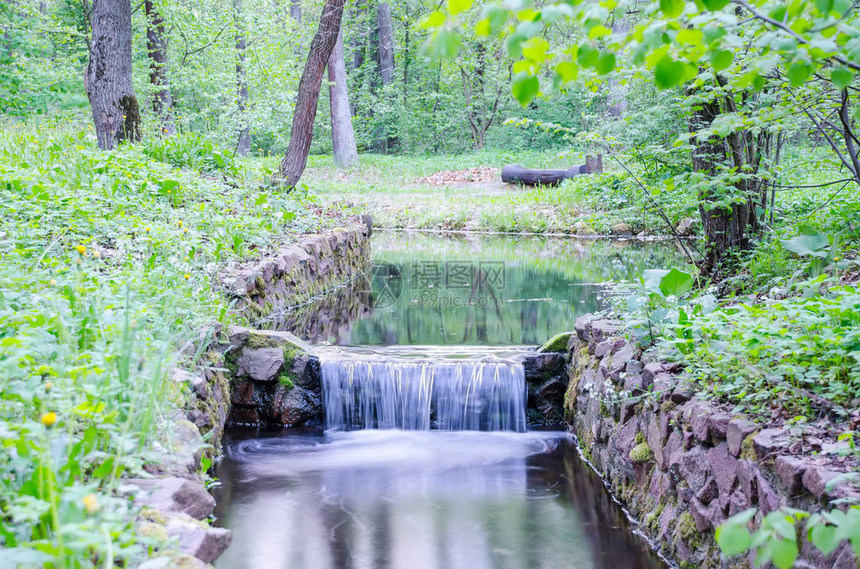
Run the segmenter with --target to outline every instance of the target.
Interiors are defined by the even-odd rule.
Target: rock
[[[841,473],[823,466],[813,464],[809,464],[804,473],[802,479],[804,485],[815,497],[820,498],[824,495],[827,490],[827,483],[832,479],[841,474]]]
[[[729,451],[733,456],[738,457],[740,454],[742,444],[745,438],[756,431],[759,425],[751,421],[743,419],[731,419],[728,424],[726,437]]]
[[[656,376],[661,373],[665,371],[663,364],[656,362],[650,362],[645,364],[644,368],[642,373],[643,377],[646,381],[653,382]]]
[[[758,504],[764,515],[776,510],[780,507],[780,501],[778,496],[771,485],[762,477],[761,473],[757,473],[756,478],[757,493],[758,499]]]
[[[694,437],[700,442],[704,443],[710,441],[710,419],[709,408],[703,404],[699,404],[694,407],[694,411],[691,416],[690,419],[691,430]]]
[[[788,441],[789,433],[787,429],[770,428],[762,430],[754,435],[752,442],[754,451],[759,460],[763,460],[788,445]]]
[[[734,490],[728,499],[728,515],[733,516],[747,509],[751,506],[751,503],[740,488]]]
[[[650,495],[654,497],[656,502],[661,502],[664,497],[668,495],[671,488],[671,482],[668,475],[662,472],[656,471],[655,472],[651,479],[649,490]]]
[[[591,236],[598,235],[596,231],[586,223],[582,221],[579,221],[572,226],[572,231],[574,235],[583,236]]]
[[[322,410],[321,394],[299,387],[288,388],[282,385],[278,385],[273,396],[270,416],[273,421],[283,426],[292,426],[304,423],[321,414]]]
[[[716,481],[713,477],[709,477],[701,488],[696,494],[696,498],[701,502],[706,505],[717,499],[719,495],[719,490]]]
[[[628,362],[633,360],[635,353],[634,347],[631,345],[626,343],[612,355],[611,365],[609,366],[610,378],[617,382],[620,378],[620,374],[626,367]]]
[[[676,227],[675,231],[679,236],[684,237],[688,237],[693,235],[694,224],[694,220],[691,218],[685,218],[680,221]]]
[[[681,436],[677,431],[673,431],[669,436],[662,450],[662,457],[658,461],[658,465],[662,469],[667,470],[673,468],[680,460],[683,455],[683,448]]]
[[[532,386],[540,385],[544,383],[549,379],[566,377],[567,365],[566,359],[562,353],[545,353],[529,354],[523,358],[523,366],[525,370],[525,379],[527,383]]]
[[[696,446],[682,455],[678,464],[678,472],[687,482],[693,492],[698,492],[704,485],[708,478],[709,472],[709,466],[707,458],[707,453],[701,446]]]
[[[728,504],[731,493],[738,479],[738,460],[730,455],[726,443],[721,443],[707,451],[710,468],[717,486],[721,507],[725,508]]]
[[[624,236],[632,236],[633,234],[632,228],[629,224],[625,223],[619,223],[611,226],[611,232],[613,235]]]
[[[206,569],[210,566],[203,561],[191,555],[180,553],[171,552],[169,555],[165,555],[150,559],[138,566],[138,569]]]
[[[615,335],[621,331],[622,328],[621,321],[602,319],[593,321],[591,325],[591,340],[590,347],[595,346],[599,343]]]
[[[680,404],[690,401],[695,394],[695,387],[689,379],[682,379],[675,387],[673,390],[670,398],[673,403]]]
[[[197,519],[203,519],[211,514],[215,506],[215,501],[202,485],[182,478],[174,477],[142,479],[129,479],[124,482],[142,490],[134,498],[135,504],[171,513],[183,513]]]
[[[728,424],[731,419],[729,415],[722,413],[715,413],[710,415],[708,425],[711,436],[718,441],[726,439]]]
[[[622,426],[616,441],[616,448],[621,456],[627,457],[630,452],[637,443],[636,439],[639,432],[639,424],[637,420],[630,420]]]
[[[592,323],[595,318],[593,315],[590,314],[577,318],[574,323],[574,329],[580,341],[587,343],[589,342]]]
[[[655,376],[652,386],[652,391],[655,393],[663,393],[663,399],[669,399],[671,396],[671,391],[674,385],[674,379],[670,374],[663,372]]]
[[[803,476],[805,472],[807,464],[806,462],[796,457],[787,455],[780,455],[775,459],[774,469],[782,484],[791,495],[797,495],[803,491]]]
[[[560,353],[566,353],[568,349],[569,339],[577,332],[564,332],[554,336],[539,348],[538,352],[541,353],[555,352]]]
[[[167,528],[169,536],[178,538],[179,548],[182,552],[193,556],[206,563],[210,563],[216,560],[226,549],[230,545],[232,537],[232,531],[222,528],[215,528],[196,523],[192,520],[184,520],[177,518],[172,518],[168,521]]]
[[[253,406],[257,404],[255,396],[255,386],[253,381],[241,381],[234,384],[231,396],[231,401],[234,405]]]
[[[693,498],[690,502],[689,510],[692,517],[699,532],[705,532],[714,529],[722,520],[722,516],[717,502],[713,502],[708,506],[696,498]]]
[[[237,361],[237,377],[249,377],[254,380],[259,381],[266,382],[275,380],[284,364],[284,353],[282,348],[276,347],[274,348],[260,348],[254,349],[244,348],[240,356]]]
[[[599,359],[603,358],[610,353],[612,345],[612,340],[605,340],[596,345],[593,352],[594,356]]]
[[[751,505],[757,502],[756,477],[758,470],[754,464],[746,460],[739,460],[737,470],[739,487],[743,492],[747,500]]]
[[[624,384],[624,389],[631,394],[635,396],[639,395],[644,393],[645,389],[643,385],[643,379],[641,375],[635,374],[629,374],[625,377]]]

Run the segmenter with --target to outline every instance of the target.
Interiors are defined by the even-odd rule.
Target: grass
[[[25,566],[75,567],[133,566],[147,555],[150,544],[133,531],[134,510],[116,492],[119,477],[138,474],[158,456],[156,443],[169,444],[169,416],[181,397],[166,379],[184,342],[203,323],[234,321],[224,297],[213,288],[213,276],[223,267],[292,241],[300,234],[342,224],[343,210],[323,207],[308,194],[277,195],[258,191],[256,162],[241,163],[197,137],[186,136],[103,152],[97,150],[90,130],[75,123],[50,126],[4,125],[0,137],[0,248],[4,257],[0,272],[0,512],[0,540],[5,560]]]

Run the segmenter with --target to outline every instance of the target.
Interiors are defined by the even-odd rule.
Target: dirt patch
[[[494,182],[500,180],[500,170],[496,168],[482,166],[458,171],[444,171],[435,173],[429,176],[423,177],[416,180],[418,183],[436,186],[481,182]]]

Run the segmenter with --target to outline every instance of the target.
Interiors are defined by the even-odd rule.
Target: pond
[[[326,569],[330,568],[455,569],[505,568],[649,569],[663,566],[644,541],[633,533],[620,507],[611,501],[601,482],[580,458],[568,433],[525,430],[525,382],[518,356],[559,332],[571,329],[576,316],[602,309],[619,283],[633,283],[646,268],[683,267],[682,256],[668,244],[498,236],[448,237],[407,233],[379,233],[373,237],[373,273],[316,302],[266,321],[267,326],[291,331],[316,345],[322,362],[326,426],[288,429],[275,433],[233,431],[224,443],[225,456],[217,466],[217,524],[234,530],[233,544],[216,564],[217,569]]]
[[[343,345],[539,345],[557,333],[571,329],[576,316],[603,309],[617,283],[634,283],[646,268],[684,267],[683,257],[671,242],[642,242],[634,240],[591,240],[503,235],[442,236],[438,234],[399,232],[376,232],[372,240],[373,270],[368,281],[360,281],[310,306],[276,316],[263,326],[288,330],[313,343]]]

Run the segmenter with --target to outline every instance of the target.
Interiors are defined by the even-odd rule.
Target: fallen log
[[[556,186],[564,180],[580,175],[598,172],[602,172],[602,155],[586,157],[586,164],[565,169],[529,169],[519,165],[507,165],[502,170],[501,176],[504,183],[524,185],[535,185]]]

